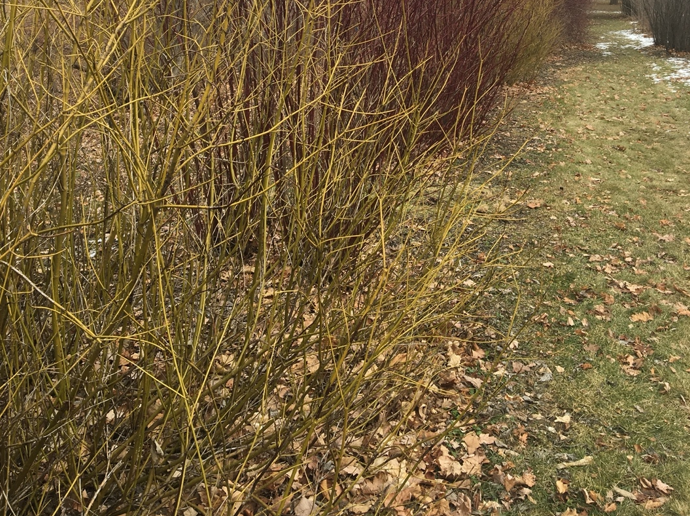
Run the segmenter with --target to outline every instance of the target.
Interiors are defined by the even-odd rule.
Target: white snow
[[[602,41],[596,44],[596,48],[601,50],[603,56],[611,56],[613,48],[631,48],[639,50],[654,46],[654,39],[634,30],[622,30],[609,33],[608,36],[602,36]],[[690,59],[686,58],[673,57],[658,62],[669,64],[672,70],[668,70],[669,66],[662,68],[658,63],[652,63],[652,68],[655,73],[648,76],[656,82],[677,83],[681,83],[690,86]]]
[[[613,35],[621,37],[628,40],[630,43],[621,46],[623,48],[632,48],[639,49],[655,45],[654,44],[654,39],[638,32],[631,30],[624,30],[618,31],[612,33]]]
[[[662,82],[683,83],[690,86],[690,59],[674,57],[665,60],[665,62],[670,64],[673,67],[674,71],[667,73],[654,73],[649,76],[656,82]],[[661,68],[658,64],[653,64],[652,67],[655,72],[661,72]]]

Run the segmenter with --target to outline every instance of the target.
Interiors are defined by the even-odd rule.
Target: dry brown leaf
[[[480,439],[478,435],[474,432],[470,432],[464,436],[463,441],[466,445],[468,454],[473,455],[476,451],[481,445]]]
[[[558,416],[555,420],[556,423],[562,423],[568,426],[571,422],[571,415],[567,413],[559,418]]]
[[[372,506],[373,506],[373,502],[367,502],[369,503],[365,503],[348,505],[348,510],[354,514],[363,514],[368,513]]]
[[[445,446],[442,445],[436,448],[436,463],[442,476],[450,479],[458,477],[463,474],[463,465],[453,457],[450,454],[448,450]]]
[[[517,483],[531,488],[536,485],[536,477],[531,470],[527,470],[521,476],[516,479]]]
[[[454,504],[456,508],[455,511],[454,516],[470,516],[472,512],[473,503],[470,497],[463,493],[458,493],[458,498],[456,503]]]
[[[675,313],[680,316],[683,316],[690,317],[690,310],[688,307],[681,303],[677,303],[673,305],[675,310]]]
[[[637,500],[637,497],[632,493],[623,489],[622,489],[615,486],[611,489],[619,495],[625,498],[635,501]]]
[[[513,476],[509,474],[506,474],[501,476],[501,483],[506,491],[509,492],[514,488],[516,484],[516,480]]]
[[[626,365],[621,365],[621,369],[628,375],[633,377],[637,376],[642,373],[641,372],[640,370],[633,367],[634,366]]]
[[[367,495],[377,495],[383,492],[389,478],[389,475],[384,472],[378,472],[373,478],[365,480],[363,484],[361,490],[362,494]]]
[[[569,489],[569,481],[567,480],[561,479],[557,479],[556,482],[556,489],[558,494],[567,494]]]
[[[469,457],[464,457],[462,464],[462,472],[468,475],[477,475],[481,473],[481,468],[482,464],[486,461],[486,457],[478,453],[473,456]]]
[[[448,361],[447,366],[451,368],[457,368],[462,366],[463,360],[463,356],[456,353],[452,345],[453,344],[449,344],[447,350],[447,355]]]
[[[356,476],[363,472],[363,468],[358,462],[356,458],[351,456],[343,456],[341,463],[341,471],[347,475]]]
[[[634,314],[629,318],[633,322],[648,322],[654,320],[654,317],[648,312],[643,312],[635,314]]]
[[[561,513],[561,516],[579,516],[576,510],[571,508],[568,508],[566,511]]]
[[[485,445],[491,445],[495,444],[496,440],[497,439],[493,436],[489,435],[490,434],[480,433],[479,438],[480,444]]]
[[[672,242],[675,240],[675,236],[671,234],[661,235],[655,233],[659,241],[667,242]]]
[[[591,497],[590,492],[586,489],[582,489],[582,491],[585,501],[585,503],[591,505],[596,504],[595,500]]]
[[[648,500],[644,502],[643,507],[648,510],[656,509],[664,505],[668,500],[668,498],[664,497],[658,497],[660,498],[652,499]]]
[[[452,512],[448,500],[442,499],[433,505],[432,505],[426,514],[429,516],[451,516]]]
[[[302,496],[295,506],[294,509],[295,516],[310,516],[314,510],[315,506],[314,497],[306,497]]]
[[[481,388],[483,384],[483,382],[480,378],[476,378],[465,375],[463,375],[463,379],[477,389]]]
[[[578,467],[590,465],[593,463],[593,456],[586,456],[581,459],[576,461],[559,463],[557,466],[557,469],[565,469],[571,467]]]
[[[635,294],[633,295],[638,295],[644,291],[646,287],[628,282],[624,281],[622,282],[617,282],[620,288],[626,290],[630,293]]]
[[[607,504],[604,508],[604,512],[607,513],[611,513],[616,511],[617,509],[618,508],[616,503],[614,502]]]
[[[540,199],[537,199],[529,201],[526,204],[527,207],[531,209],[536,209],[541,207],[543,202],[544,201]]]
[[[674,489],[660,480],[658,479],[657,479],[652,482],[654,488],[658,491],[664,494],[670,494]]]

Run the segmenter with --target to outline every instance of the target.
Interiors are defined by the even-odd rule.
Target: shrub
[[[656,45],[664,46],[667,50],[690,51],[690,3],[684,0],[643,0],[644,12]]]
[[[435,371],[426,346],[469,331],[482,290],[511,272],[483,233],[492,216],[476,214],[472,172],[490,132],[483,123],[520,48],[505,49],[515,4],[496,0],[430,3],[295,2],[239,0],[225,2],[89,3],[86,7],[13,3],[5,20],[0,91],[0,273],[0,353],[0,477],[5,512],[20,514],[97,511],[106,514],[177,514],[188,506],[213,506],[218,498],[233,513],[246,504],[281,513],[309,486],[324,515],[346,504],[358,480],[376,473],[386,452],[417,425],[411,423],[420,394],[432,388]],[[471,398],[466,389],[453,400],[461,409]],[[354,477],[343,471],[354,459],[361,471]],[[434,442],[422,439],[405,445],[410,449]]]
[[[519,52],[508,76],[508,82],[514,82],[532,79],[539,69],[543,62],[559,42],[562,31],[561,21],[558,16],[559,12],[559,4],[558,0],[548,1],[541,0],[523,2],[511,17],[515,28],[508,31],[513,39],[507,43],[506,48],[511,49],[518,48]]]
[[[563,28],[563,32],[565,40],[572,43],[583,43],[586,39],[588,23],[588,16],[587,12],[593,2],[590,0],[561,0],[561,5],[559,11],[559,15]]]

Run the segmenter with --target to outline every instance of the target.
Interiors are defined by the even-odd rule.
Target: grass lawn
[[[509,514],[552,515],[557,514],[690,515],[690,164],[690,83],[663,77],[677,72],[664,50],[642,46],[629,19],[595,13],[591,48],[570,51],[554,62],[544,86],[537,85],[499,133],[505,145],[538,131],[523,153],[508,169],[518,189],[529,189],[523,197],[519,220],[509,227],[509,242],[529,241],[534,257],[521,275],[525,313],[534,321],[505,365],[510,377],[503,398],[493,405],[492,428],[504,445],[494,463],[509,471],[532,470],[537,480],[531,491],[506,490],[499,480],[483,482],[484,498],[510,502]],[[584,459],[585,465],[558,468],[558,465]],[[597,10],[608,9],[608,2],[595,5]]]

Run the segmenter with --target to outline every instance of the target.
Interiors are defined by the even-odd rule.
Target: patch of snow
[[[654,45],[654,39],[638,32],[631,30],[622,30],[611,33],[614,35],[627,39],[630,43],[621,47],[624,48],[632,48],[639,49],[648,47]]]
[[[674,57],[666,60],[675,70],[669,73],[654,73],[649,76],[656,82],[662,82],[681,83],[690,86],[690,59]],[[660,71],[661,67],[655,63],[652,65],[652,69],[656,72]]]
[[[607,56],[612,55],[611,48],[631,48],[639,50],[654,46],[654,39],[639,32],[634,30],[622,30],[609,33],[607,36],[601,36],[602,41],[594,46],[601,51],[603,55]],[[654,73],[648,76],[656,82],[677,83],[681,83],[690,86],[690,58],[672,57],[663,61],[671,66],[674,70],[663,69],[658,63],[651,63],[651,67]],[[610,37],[614,38],[611,40],[607,39]]]

